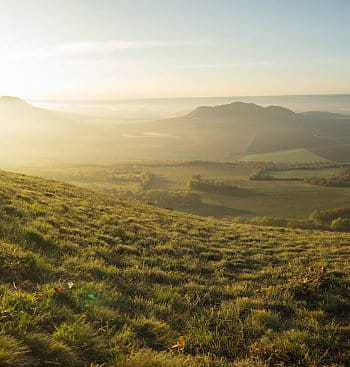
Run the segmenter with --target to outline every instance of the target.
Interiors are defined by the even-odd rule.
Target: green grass
[[[194,165],[183,162],[168,164],[161,162],[153,164],[143,162],[141,163],[125,163],[113,166],[88,166],[59,168],[25,169],[24,172],[65,181],[86,188],[99,192],[111,193],[120,196],[128,196],[139,189],[140,183],[136,180],[142,170],[148,170],[155,176],[151,189],[176,191],[185,190],[187,181],[194,175],[200,174],[204,179],[217,180],[229,183],[243,189],[229,195],[222,195],[218,193],[197,192],[201,197],[203,205],[184,208],[183,210],[194,214],[219,217],[248,216],[269,216],[306,219],[314,210],[324,210],[336,207],[350,206],[350,188],[340,187],[324,187],[312,185],[302,182],[252,181],[248,178],[258,170],[253,164],[231,164],[198,162]],[[278,178],[293,177],[301,178],[320,177],[326,177],[338,172],[337,168],[312,168],[308,169],[272,171],[268,173]],[[130,176],[130,181],[124,180],[127,172]]]
[[[326,159],[306,149],[294,149],[290,150],[285,150],[277,151],[266,153],[252,154],[244,156],[243,161],[271,162],[301,162],[305,163],[322,162],[326,162]]]
[[[320,169],[301,169],[289,170],[271,171],[267,171],[267,174],[269,174],[277,178],[299,178],[304,179],[314,177],[320,178],[324,178],[332,176],[338,173],[339,172],[339,168],[322,168]]]
[[[272,177],[281,178],[301,178],[303,179],[312,177],[323,178],[324,178],[335,175],[339,172],[339,168],[321,168],[319,169],[295,169],[291,170],[271,171],[267,171],[267,174],[274,176]]]
[[[144,204],[102,195],[65,184],[1,171],[0,180],[0,366],[74,366],[171,367],[282,366],[347,366],[350,359],[349,350],[350,282],[349,273],[350,235],[237,224],[157,208]],[[185,337],[185,343],[175,348],[181,335]]]

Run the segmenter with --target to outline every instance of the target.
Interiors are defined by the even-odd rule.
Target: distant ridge
[[[172,159],[182,158],[218,160],[223,159],[238,159],[247,154],[264,153],[295,149],[306,149],[328,160],[341,161],[347,160],[350,153],[350,116],[326,112],[295,112],[290,109],[277,105],[261,106],[257,104],[237,101],[231,103],[214,106],[200,106],[185,115],[139,126],[132,132],[133,127],[129,128],[127,134],[138,135],[144,131],[153,131],[161,134],[165,133],[176,138],[166,142],[166,147],[167,158]],[[158,154],[164,154],[163,144],[160,146]],[[144,143],[143,151],[146,152],[150,144]]]
[[[11,96],[0,96],[0,103],[3,104],[13,104],[30,105],[27,102],[17,97]]]
[[[196,108],[186,116],[201,116],[205,114],[227,113],[235,113],[250,112],[254,111],[256,112],[264,110],[264,107],[258,105],[254,103],[237,102],[233,102],[228,104],[213,106],[201,106]]]
[[[273,105],[266,107],[254,103],[236,102],[214,106],[202,106],[183,116],[150,122],[131,124],[113,124],[107,125],[95,122],[91,125],[85,118],[36,107],[16,97],[4,96],[0,98],[0,125],[1,129],[0,144],[0,157],[12,163],[15,159],[23,161],[24,157],[34,163],[41,159],[62,160],[63,158],[87,161],[93,159],[108,160],[114,157],[121,159],[170,159],[193,160],[197,159],[208,160],[237,160],[247,155],[297,149],[306,149],[327,160],[342,162],[348,161],[350,153],[350,116],[326,112],[312,112],[298,113],[284,107]],[[137,144],[130,139],[137,137]]]
[[[271,105],[266,107],[261,106],[254,103],[237,102],[233,102],[229,104],[220,105],[216,106],[201,106],[195,109],[185,116],[190,117],[206,117],[216,116],[232,118],[236,114],[250,116],[255,114],[260,116],[269,115],[278,115],[291,117],[298,115],[293,111],[284,107]]]

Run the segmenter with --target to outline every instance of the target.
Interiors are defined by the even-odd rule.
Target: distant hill
[[[306,149],[326,159],[341,161],[348,159],[350,152],[350,116],[346,115],[324,112],[318,112],[296,113],[288,109],[278,106],[263,107],[252,103],[233,102],[234,103],[212,107],[203,106],[196,109],[184,116],[161,121],[135,128],[134,133],[140,135],[140,131],[151,130],[160,134],[166,134],[174,139],[167,139],[167,152],[173,156],[189,154],[192,159],[222,159],[226,158],[236,159],[245,155],[256,153],[264,153],[294,149]]]
[[[0,165],[33,164],[59,162],[94,163],[111,163],[117,160],[139,159],[226,160],[236,160],[255,154],[304,149],[323,159],[342,161],[348,160],[350,155],[350,116],[325,112],[296,113],[288,109],[278,106],[263,107],[252,103],[237,102],[213,107],[199,107],[184,116],[153,122],[123,125],[101,118],[94,118],[37,108],[15,97],[0,97]]]
[[[350,306],[349,291],[349,234],[251,226],[159,209],[142,203],[101,195],[61,183],[0,171],[0,321],[0,365],[20,367],[33,366],[48,367],[52,366],[189,367],[215,366],[219,367],[306,366],[346,366],[350,356],[348,347]]]
[[[1,96],[0,99],[0,105],[8,104],[25,105],[29,105],[25,101],[17,97],[9,96]]]
[[[15,97],[0,97],[0,166],[4,165],[11,166],[19,164],[38,164],[50,162],[77,160],[83,160],[95,156],[94,144],[102,146],[104,141],[98,142],[103,139],[102,127],[98,126],[97,122],[87,117],[39,108],[31,105],[20,99]]]

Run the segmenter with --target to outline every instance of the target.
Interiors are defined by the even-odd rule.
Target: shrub
[[[206,191],[208,192],[231,193],[237,191],[238,187],[229,183],[221,181],[213,180],[207,180],[203,179],[200,175],[194,175],[187,183],[188,188],[192,190]]]
[[[339,217],[331,222],[330,228],[331,230],[340,231],[350,231],[350,218],[343,218]]]
[[[266,173],[266,169],[262,168],[263,169],[260,169],[255,173],[249,177],[250,180],[255,181],[270,181],[275,179],[273,176]]]
[[[310,184],[321,186],[340,187],[346,187],[350,186],[350,170],[346,169],[341,169],[338,174],[329,177],[323,178],[314,178],[305,179],[305,183],[306,182]]]
[[[345,207],[343,208],[335,208],[327,210],[318,210],[313,212],[310,216],[310,220],[316,223],[321,224],[330,225],[333,220],[340,218],[350,218],[350,209],[349,207]]]

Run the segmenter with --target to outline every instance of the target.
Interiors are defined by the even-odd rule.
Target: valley
[[[240,367],[244,366],[257,367],[282,365],[319,366],[346,365],[350,357],[348,348],[350,300],[349,295],[349,234],[271,227],[262,227],[212,219],[158,208],[148,204],[99,194],[62,183],[1,171],[0,176],[0,260],[1,282],[0,314],[1,322],[0,365],[5,366],[115,366],[132,367],[147,366]]]
[[[170,193],[186,193],[190,192],[198,196],[198,200],[188,205],[178,206],[175,199],[161,202],[160,206],[182,210],[199,215],[230,218],[235,217],[257,217],[262,216],[300,219],[305,220],[315,211],[350,206],[350,187],[328,187],[311,185],[303,180],[312,177],[322,178],[336,175],[341,169],[336,164],[326,163],[293,164],[304,168],[296,169],[291,163],[272,164],[273,170],[269,173],[279,180],[253,180],[249,179],[265,164],[259,162],[244,162],[228,163],[196,161],[135,161],[120,163],[109,166],[59,166],[35,168],[23,168],[19,170],[25,173],[62,181],[95,191],[111,195],[140,199],[146,201],[157,201],[157,196]],[[200,175],[205,179],[236,185],[239,189],[230,193],[208,192],[188,189],[188,181],[195,175]],[[140,176],[143,171],[151,175],[151,181],[146,189],[142,189]],[[288,178],[295,178],[298,180],[280,180]]]

